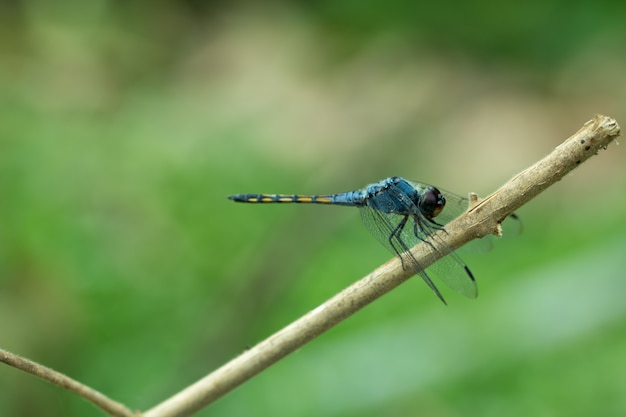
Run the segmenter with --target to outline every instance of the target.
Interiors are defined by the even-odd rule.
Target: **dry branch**
[[[192,385],[145,413],[144,417],[159,417],[188,416],[219,398],[247,380],[334,326],[360,309],[410,278],[411,272],[403,270],[400,259],[396,257],[302,317]],[[543,159],[517,175],[488,197],[475,203],[466,213],[446,225],[446,233],[440,233],[439,239],[454,250],[473,239],[498,231],[500,222],[505,218],[601,149],[605,147],[621,133],[617,122],[609,117],[597,115],[577,132]],[[421,243],[412,250],[419,264],[427,266],[437,261],[445,252],[435,251],[427,244]]]
[[[182,417],[190,415],[214,401],[279,360],[331,328],[360,309],[410,278],[412,273],[403,269],[399,257],[391,260],[302,317],[192,385],[143,414],[146,417]],[[444,233],[440,232],[437,241],[455,249],[474,239],[499,231],[499,225],[502,220],[603,148],[619,135],[620,129],[616,121],[608,117],[598,115],[542,160],[517,175],[492,194],[480,201],[472,200],[472,205],[466,213],[446,225]],[[0,361],[76,393],[111,415],[125,417],[142,416],[139,412],[134,413],[123,405],[84,385],[64,375],[43,366],[0,349]],[[432,245],[421,243],[411,250],[420,265],[429,266],[447,252],[434,250]]]
[[[0,361],[21,370],[73,392],[100,408],[112,416],[121,417],[135,417],[141,415],[134,413],[122,404],[112,400],[101,393],[93,389],[58,372],[29,360],[1,349],[0,350]]]

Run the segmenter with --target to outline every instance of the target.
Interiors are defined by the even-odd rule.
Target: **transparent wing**
[[[367,228],[386,248],[400,257],[405,268],[409,267],[421,275],[424,280],[440,299],[445,302],[435,285],[431,281],[426,271],[431,272],[452,289],[469,298],[475,298],[477,294],[476,284],[470,270],[460,258],[448,247],[441,240],[434,246],[445,253],[443,257],[425,271],[408,250],[421,241],[428,241],[439,228],[420,215],[408,216],[382,212],[369,207],[361,207],[361,214],[363,221]],[[444,224],[456,217],[467,209],[467,200],[451,194],[450,208],[447,203],[444,209],[436,219]],[[412,206],[410,211],[416,213],[417,209],[411,200],[398,188],[391,186],[386,191],[393,197],[401,201],[404,206],[408,207]],[[420,183],[411,183],[420,192],[428,187],[428,185]]]
[[[440,239],[441,234],[432,234],[438,230],[428,225],[428,221],[420,221],[413,218],[403,232],[402,239],[407,241],[412,240],[411,248],[421,240],[429,239],[436,240],[435,246],[439,252],[444,253],[444,257],[430,266],[427,270],[430,274],[435,276],[453,290],[469,298],[475,298],[477,295],[477,286],[471,271],[456,253]]]
[[[393,214],[384,213],[369,207],[365,206],[360,208],[361,217],[366,227],[375,238],[392,253],[400,257],[402,264],[405,269],[409,269],[420,275],[425,282],[443,303],[446,304],[445,300],[438,289],[427,274],[426,271],[409,251],[413,245],[409,244],[400,237],[394,234],[395,229],[404,221],[404,216]]]
[[[446,200],[446,204],[443,211],[436,217],[435,221],[444,225],[455,219],[469,209],[469,199],[448,191],[438,188],[444,196]],[[490,251],[493,246],[490,238],[483,238],[473,240],[458,250],[464,253],[486,253]]]
[[[448,223],[452,220],[458,217],[469,209],[469,199],[450,192],[437,187],[444,196],[446,200],[446,203],[441,213],[434,219],[439,223],[444,225]],[[417,183],[424,187],[428,187],[429,185]]]
[[[436,220],[438,223],[445,224],[449,222],[464,213],[469,207],[469,199],[439,188],[438,188],[443,194],[446,200],[446,204],[443,211],[437,216]],[[523,225],[519,216],[515,213],[513,213],[502,222],[503,232],[503,236],[514,237],[519,236],[523,230]],[[422,187],[429,187],[426,184],[411,182],[412,184],[421,186]]]
[[[469,199],[448,191],[438,188],[442,193],[447,201],[443,211],[434,219],[439,223],[445,225],[465,212],[469,207]],[[506,238],[516,237],[520,235],[523,229],[523,225],[518,215],[514,213],[502,221],[503,237]],[[472,253],[485,253],[491,250],[493,246],[493,234],[483,238],[473,240],[466,245],[460,250]],[[415,186],[428,187],[429,185],[410,181]]]

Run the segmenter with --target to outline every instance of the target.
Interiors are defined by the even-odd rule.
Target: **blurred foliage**
[[[331,207],[235,205],[224,197],[237,192],[325,193],[347,191],[395,174],[461,193],[485,194],[554,148],[596,113],[611,115],[624,125],[626,97],[624,3],[606,1],[587,5],[555,0],[533,4],[374,2],[197,2],[47,2],[5,1],[0,8],[0,346],[65,373],[136,409],[148,409],[316,306],[390,257],[365,231],[355,210]],[[462,254],[478,278],[481,295],[475,302],[447,293],[447,309],[416,278],[225,397],[198,415],[298,415],[303,416],[452,415],[623,415],[626,411],[626,343],[624,295],[626,182],[622,149],[613,145],[521,210],[525,231],[515,238],[497,241],[489,254]],[[103,415],[81,399],[10,368],[0,366],[0,415]]]

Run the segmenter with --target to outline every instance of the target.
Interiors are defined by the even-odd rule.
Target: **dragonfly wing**
[[[410,222],[403,232],[403,240],[410,241],[415,244],[422,240],[430,239],[434,244],[437,250],[443,254],[442,258],[427,268],[428,273],[435,276],[453,290],[469,298],[476,298],[477,294],[477,286],[474,278],[470,270],[457,254],[444,242],[440,239],[441,233],[435,234],[438,229],[429,224],[428,221],[412,218]],[[442,232],[445,233],[445,227]]]
[[[469,209],[469,199],[439,188],[446,200],[446,204],[443,211],[437,216],[436,221],[441,224],[445,224],[459,216]],[[516,213],[512,213],[502,222],[503,232],[503,236],[514,237],[520,235],[523,230],[523,225],[519,217]],[[423,187],[429,186],[421,183],[411,182],[411,184]]]
[[[443,193],[446,200],[446,205],[441,213],[434,219],[439,223],[444,225],[456,218],[469,209],[469,199],[447,191],[439,189]],[[482,238],[473,240],[459,250],[462,252],[476,254],[489,252],[493,247],[493,234]],[[503,236],[508,237],[514,237],[519,235],[522,228],[522,223],[514,212],[511,216],[507,217],[503,223]]]
[[[416,271],[421,271],[426,276],[425,280],[429,286],[433,288],[432,282],[426,273],[434,275],[455,291],[469,298],[475,298],[477,294],[477,287],[473,276],[467,266],[453,250],[440,240],[434,246],[443,253],[443,257],[425,270],[414,258],[408,250],[421,241],[427,241],[435,238],[436,232],[442,228],[434,224],[421,215],[414,215],[409,217],[401,233],[391,237],[390,236],[404,218],[402,215],[381,212],[364,206],[361,210],[363,220],[370,232],[387,248],[401,256],[404,264],[406,258],[417,267]],[[469,204],[469,200],[452,193],[442,191],[446,200],[445,208],[436,218],[437,223],[444,225],[467,210]],[[419,212],[412,201],[399,189],[392,186],[387,191],[394,198],[400,200],[405,207],[410,207],[409,211],[415,213]],[[421,183],[411,182],[412,186],[420,192],[424,192],[430,185]],[[406,254],[399,253],[398,247],[402,251],[407,251]]]
[[[427,274],[425,270],[410,252],[411,247],[415,245],[409,239],[409,243],[399,235],[394,233],[400,223],[404,220],[404,216],[395,214],[385,213],[366,206],[362,206],[360,211],[363,222],[370,233],[384,246],[395,255],[400,257],[403,267],[406,269],[412,270],[415,274],[419,274],[425,282],[443,303],[446,304],[445,300],[438,289]],[[405,229],[412,226],[407,222]]]
[[[455,252],[450,249],[445,257],[430,266],[427,270],[430,274],[435,276],[453,290],[462,295],[469,298],[476,298],[478,294],[477,285],[473,276],[469,268]]]
[[[446,203],[442,212],[434,219],[439,223],[444,225],[458,217],[469,209],[469,199],[465,197],[462,197],[454,193],[438,188],[439,190],[444,196]],[[424,184],[421,186],[429,186]]]
[[[390,251],[396,255],[400,256],[411,248],[407,243],[398,237],[398,235],[394,235],[394,231],[403,220],[404,216],[393,214],[385,213],[367,206],[362,206],[360,210],[362,220],[369,232],[384,246]]]
[[[384,194],[378,195],[373,203],[361,208],[361,217],[367,229],[386,247],[394,253],[402,257],[403,253],[409,251],[419,240],[423,240],[423,236],[418,236],[413,233],[413,225],[411,221],[411,217],[403,214],[398,214],[401,207],[404,212],[418,212],[417,208],[412,200],[406,193],[398,187],[392,184],[387,184]]]

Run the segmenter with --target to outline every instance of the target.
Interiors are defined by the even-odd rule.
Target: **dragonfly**
[[[325,195],[269,194],[238,194],[227,196],[230,200],[243,203],[285,203],[318,204],[358,207],[364,224],[371,234],[385,247],[400,258],[403,268],[419,275],[439,299],[446,305],[444,298],[428,274],[435,275],[451,289],[469,298],[476,298],[478,293],[475,279],[470,269],[452,249],[440,240],[434,246],[431,240],[438,238],[436,232],[445,230],[445,224],[457,217],[468,209],[469,199],[439,189],[432,185],[408,180],[400,177],[390,177],[358,190]],[[409,250],[419,242],[426,242],[436,251],[443,252],[443,257],[428,268],[424,268]]]

